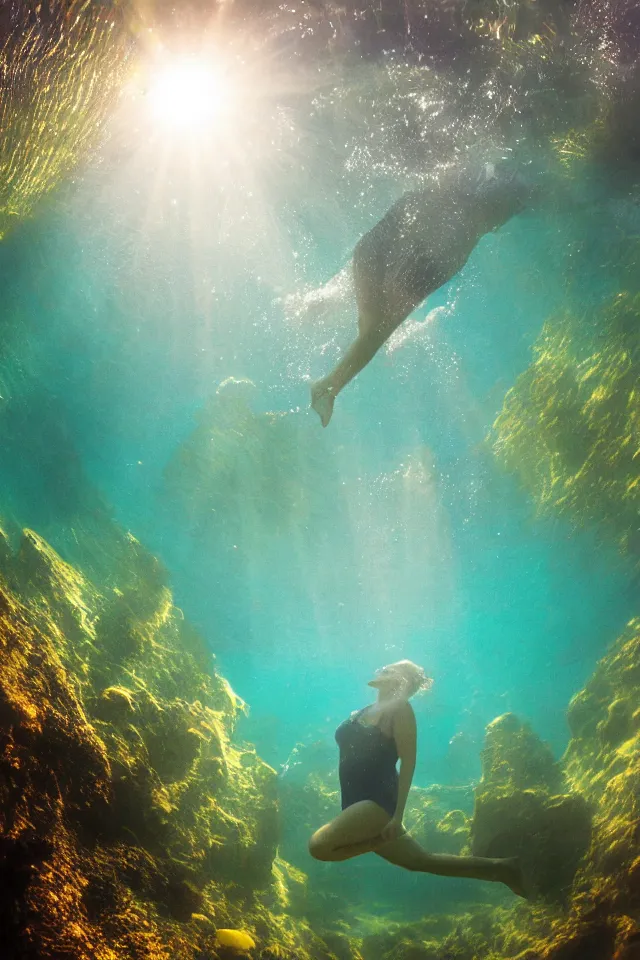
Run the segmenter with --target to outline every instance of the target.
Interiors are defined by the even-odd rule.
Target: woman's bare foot
[[[500,881],[509,887],[515,895],[527,899],[527,896],[521,864],[519,858],[515,857],[501,860],[501,869],[499,877]]]
[[[311,406],[318,414],[321,420],[322,426],[326,427],[330,421],[333,411],[335,396],[325,381],[318,381],[311,386]]]

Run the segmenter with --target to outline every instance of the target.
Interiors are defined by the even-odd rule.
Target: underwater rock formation
[[[263,535],[303,534],[305,522],[317,507],[314,487],[308,478],[321,476],[321,457],[317,442],[304,442],[308,424],[304,418],[286,413],[261,413],[253,410],[251,400],[255,386],[249,381],[230,378],[221,383],[212,399],[199,414],[196,427],[175,453],[165,471],[166,487],[189,529],[202,538],[218,538],[226,533],[248,553],[260,543]]]
[[[289,915],[290,890],[304,886],[304,878],[277,857],[278,815],[275,774],[248,745],[231,743],[235,720],[243,705],[213,666],[211,654],[174,605],[160,567],[132,537],[121,534],[121,552],[130,558],[110,588],[99,589],[34,533],[26,530],[16,552],[5,535],[0,536],[0,911],[3,958],[35,958],[186,960],[223,957],[229,947],[215,936],[218,929],[239,931],[234,944],[256,942],[264,957],[329,959],[333,954],[303,921]]]
[[[489,724],[482,756],[483,774],[477,790],[470,840],[473,855],[493,857],[520,856],[529,892],[552,900],[566,898],[580,862],[590,845],[591,819],[586,800],[579,794],[570,794],[563,790],[563,774],[548,748],[529,727],[512,714],[506,714]]]
[[[639,741],[640,623],[634,620],[569,707],[571,741],[565,757],[558,762],[530,728],[510,713],[495,720],[487,731],[473,817],[469,787],[434,787],[412,790],[406,822],[414,834],[432,852],[521,855],[530,887],[542,897],[535,906],[514,904],[496,888],[472,888],[477,901],[461,903],[443,878],[433,878],[447,894],[446,908],[429,896],[423,921],[413,924],[365,916],[377,897],[375,884],[356,861],[350,875],[307,859],[306,840],[312,829],[335,814],[339,802],[332,757],[321,743],[298,749],[288,773],[278,779],[249,746],[232,742],[235,720],[243,705],[215,669],[205,644],[174,606],[164,570],[136,540],[112,529],[106,555],[119,557],[110,579],[105,557],[95,562],[96,580],[89,580],[31,530],[16,545],[0,534],[0,916],[5,957],[191,960],[239,956],[237,944],[257,942],[252,954],[265,960],[468,960],[489,955],[498,960],[633,960],[640,924]],[[402,902],[404,874],[398,873],[399,908]],[[414,898],[426,902],[416,883]]]
[[[590,318],[568,314],[548,320],[535,347],[534,363],[520,376],[505,398],[503,409],[494,425],[494,450],[500,461],[517,475],[540,511],[566,516],[576,525],[593,526],[617,543],[622,552],[640,568],[640,473],[638,467],[640,424],[638,385],[640,378],[640,292],[619,293]],[[638,249],[634,250],[635,276],[628,275],[637,291]]]
[[[604,960],[623,960],[637,955],[640,933],[640,730],[638,722],[640,702],[640,620],[634,619],[598,664],[592,678],[572,700],[567,714],[572,736],[562,763],[568,785],[588,803],[593,813],[593,828],[589,850],[581,865],[572,890],[571,909],[563,930],[560,924],[545,956],[552,960],[578,960],[589,955]]]
[[[634,619],[606,656],[601,660],[586,687],[573,698],[569,707],[568,718],[572,736],[565,758],[567,777],[574,790],[579,791],[595,808],[594,832],[588,861],[583,871],[582,882],[600,898],[610,899],[617,909],[637,918],[640,914],[640,619]]]

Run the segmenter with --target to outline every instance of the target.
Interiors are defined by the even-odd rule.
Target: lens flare
[[[212,125],[229,109],[232,97],[229,83],[223,72],[207,62],[191,59],[168,64],[159,69],[151,83],[149,91],[149,102],[154,119],[167,130],[195,133]]]

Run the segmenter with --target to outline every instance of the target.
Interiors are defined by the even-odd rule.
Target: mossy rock
[[[191,770],[202,746],[203,737],[197,730],[176,725],[174,729],[164,729],[157,733],[146,733],[145,740],[151,765],[163,782],[168,783],[184,780]]]
[[[597,701],[589,691],[581,690],[571,699],[567,711],[567,720],[572,737],[578,739],[592,736],[595,732],[598,724],[597,711]]]
[[[144,628],[144,622],[138,618],[130,602],[130,595],[117,594],[105,605],[96,622],[96,640],[104,651],[109,661],[113,664],[118,665],[130,659],[141,655],[149,639],[149,633]]]
[[[100,588],[67,563],[36,533],[27,533],[0,589],[0,724],[7,734],[0,743],[0,806],[16,837],[0,839],[2,868],[0,908],[3,948],[7,956],[49,955],[52,942],[64,956],[145,959],[152,956],[214,959],[213,930],[204,930],[192,916],[212,914],[215,926],[257,928],[262,943],[286,942],[288,960],[328,960],[330,955],[302,918],[295,919],[273,898],[271,868],[278,842],[277,775],[249,746],[233,746],[230,737],[243,703],[215,670],[205,642],[173,606],[160,568],[117,528],[95,564],[102,578]],[[119,559],[110,576],[109,555]],[[304,897],[296,893],[300,915]],[[77,552],[91,554],[91,544]],[[217,849],[217,859],[204,852]]]
[[[13,551],[9,536],[1,526],[0,528],[0,571],[4,572],[10,569],[13,561]]]
[[[477,798],[470,838],[472,855],[486,857],[520,857],[528,889],[547,900],[561,902],[566,899],[581,860],[589,850],[592,826],[591,812],[584,798],[577,794],[553,796],[539,790],[514,791],[508,795],[492,795],[487,791]]]
[[[506,395],[502,411],[493,426],[493,450],[502,463],[517,475],[540,511],[565,516],[575,525],[594,528],[616,545],[636,570],[640,568],[640,537],[637,530],[640,505],[640,484],[638,480],[638,414],[637,387],[640,377],[640,245],[633,245],[633,268],[628,273],[629,289],[623,290],[587,317],[565,313],[549,318],[534,348],[534,361]]]
[[[132,722],[137,710],[134,692],[123,687],[114,686],[105,688],[98,697],[90,702],[90,708],[93,715],[99,720],[119,726],[123,724]]]
[[[616,935],[614,927],[605,921],[587,923],[580,929],[572,931],[569,935],[561,936],[546,949],[544,955],[544,960],[613,960]]]
[[[450,834],[454,836],[468,833],[470,822],[469,818],[460,810],[449,811],[437,824],[437,828],[440,832]]]
[[[182,923],[190,922],[193,914],[197,914],[202,910],[203,902],[202,892],[198,888],[193,880],[180,876],[181,868],[168,869],[168,876],[160,891],[156,891],[154,900],[166,909],[168,916]]]
[[[632,737],[634,729],[633,718],[633,706],[629,700],[621,697],[612,701],[608,706],[606,717],[598,723],[597,729],[601,742],[608,747],[616,747]]]
[[[558,792],[562,787],[563,776],[561,767],[555,761],[551,749],[534,732],[528,724],[522,721],[514,713],[507,713],[497,718],[488,725],[481,757],[482,763],[482,778],[478,788],[478,795],[487,790],[494,793],[498,790],[510,791],[542,788],[549,792]]]
[[[363,939],[361,951],[363,960],[440,960],[441,954],[437,942],[430,943],[420,940],[417,928],[414,932],[404,927],[401,932],[368,936]]]

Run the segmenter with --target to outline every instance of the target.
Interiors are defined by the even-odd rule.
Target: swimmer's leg
[[[390,277],[385,250],[377,248],[373,231],[361,239],[354,252],[352,267],[358,311],[358,336],[329,375],[311,386],[311,406],[319,414],[323,427],[327,426],[331,418],[336,397],[341,391],[371,360],[382,346],[415,308],[433,290],[425,278],[421,276],[421,284],[408,283],[404,274],[399,282]]]
[[[346,808],[333,820],[315,832],[309,842],[309,853],[316,859],[324,861],[343,861],[373,850],[382,843],[381,832],[390,819],[389,814],[381,807],[373,801],[366,800],[354,804]]]
[[[511,889],[514,894],[525,898],[524,884],[521,867],[518,858],[497,859],[468,856],[459,856],[427,853],[413,838],[406,835],[381,845],[374,852],[388,861],[411,871],[430,873],[443,876],[467,878],[503,883]]]
[[[347,808],[332,821],[315,832],[309,842],[309,851],[314,858],[323,861],[340,862],[372,851],[389,862],[414,872],[422,872],[444,876],[477,879],[492,882],[501,882],[510,888],[514,894],[525,898],[524,882],[518,858],[501,859],[433,854],[429,854],[412,838],[406,834],[394,840],[384,840],[381,835],[383,828],[389,821],[389,814],[374,801],[362,801]]]
[[[366,235],[355,250],[352,265],[358,311],[358,336],[329,375],[311,386],[311,406],[319,414],[323,427],[327,426],[331,418],[335,399],[341,391],[370,361],[408,314],[388,307],[386,292],[384,288],[384,265],[379,258],[366,251],[367,239]]]
[[[340,392],[371,360],[393,331],[384,334],[378,329],[373,328],[365,333],[361,332],[340,361],[327,377],[312,384],[311,391],[311,405],[320,417],[323,427],[327,426],[331,418],[335,399]]]

